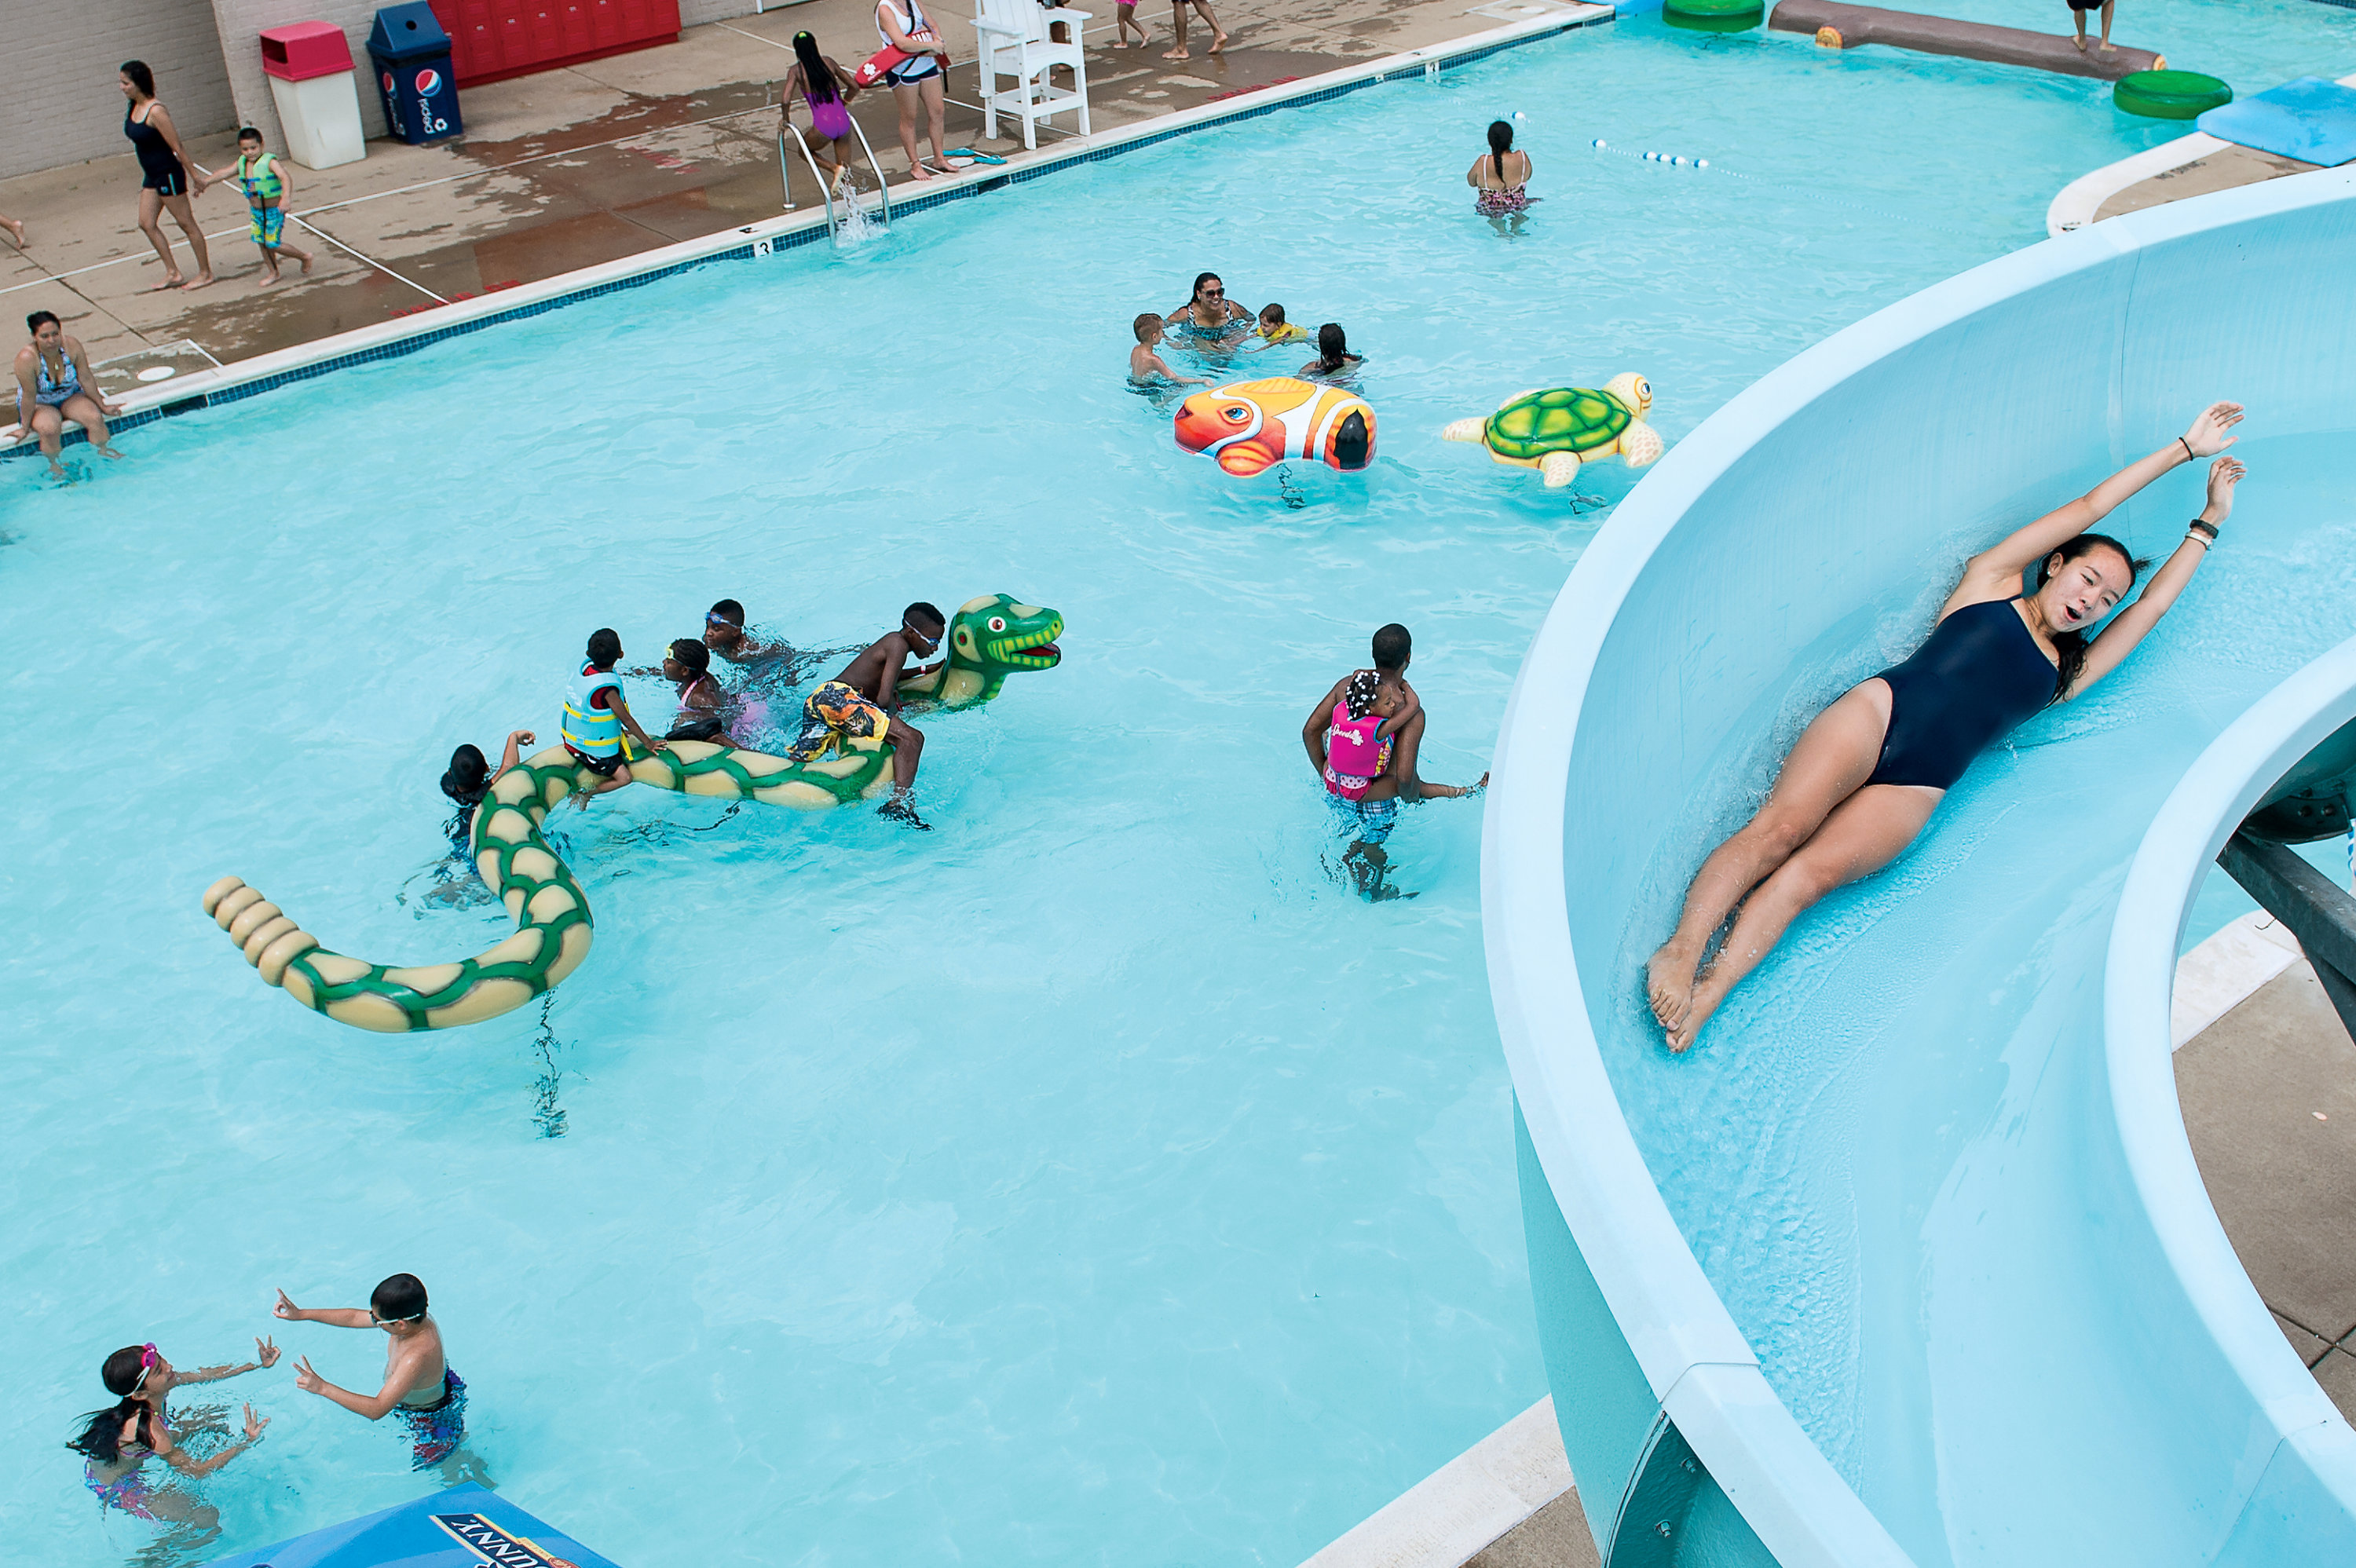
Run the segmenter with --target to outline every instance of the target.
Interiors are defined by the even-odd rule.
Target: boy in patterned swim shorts
[[[929,603],[918,602],[906,607],[901,628],[864,648],[838,677],[822,684],[805,699],[803,729],[787,753],[789,760],[805,763],[830,748],[871,750],[886,741],[894,748],[894,789],[879,813],[923,831],[930,828],[917,816],[909,798],[924,744],[923,734],[896,716],[898,682],[935,667],[906,667],[911,655],[921,661],[937,653],[947,628],[944,614]]]
[[[466,1384],[448,1364],[438,1327],[429,1314],[426,1289],[415,1275],[403,1273],[391,1276],[377,1285],[367,1308],[300,1309],[281,1289],[273,1314],[282,1320],[319,1322],[351,1328],[381,1328],[389,1337],[385,1381],[378,1394],[367,1395],[339,1387],[317,1374],[305,1358],[298,1358],[296,1385],[374,1421],[389,1413],[397,1415],[408,1431],[412,1449],[412,1470],[444,1465],[455,1456],[465,1439]]]
[[[262,132],[248,126],[239,132],[240,160],[225,177],[245,196],[249,208],[250,237],[261,251],[267,273],[260,286],[266,289],[283,281],[279,264],[281,253],[298,260],[305,276],[313,272],[315,255],[284,243],[283,237],[286,201],[291,198],[293,179],[279,160],[265,151]],[[199,176],[199,190],[207,182]]]

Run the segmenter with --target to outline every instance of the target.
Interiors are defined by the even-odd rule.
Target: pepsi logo
[[[437,72],[430,68],[419,71],[414,81],[415,91],[421,96],[431,96],[439,91],[442,81]]]
[[[396,84],[393,76],[389,72],[384,72],[381,79],[383,91],[389,93],[394,92]]]

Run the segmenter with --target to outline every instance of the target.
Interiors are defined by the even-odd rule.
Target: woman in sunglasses
[[[268,1418],[257,1417],[249,1403],[244,1408],[245,1437],[199,1461],[175,1442],[165,1406],[169,1392],[181,1385],[215,1381],[275,1364],[281,1352],[270,1340],[256,1339],[257,1360],[235,1366],[215,1366],[183,1371],[172,1367],[152,1343],[116,1350],[102,1363],[102,1380],[119,1403],[86,1416],[84,1432],[67,1445],[86,1457],[86,1484],[103,1504],[139,1518],[187,1523],[209,1533],[218,1522],[214,1510],[180,1490],[159,1488],[142,1473],[145,1461],[153,1456],[190,1478],[207,1475],[258,1442]]]
[[[1165,318],[1165,329],[1172,336],[1192,341],[1197,347],[1227,346],[1240,342],[1258,324],[1251,310],[1226,297],[1223,281],[1217,274],[1207,272],[1197,275],[1190,301]]]

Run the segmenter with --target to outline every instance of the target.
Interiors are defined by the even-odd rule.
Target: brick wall
[[[158,93],[184,138],[209,134],[238,124],[210,7],[204,0],[77,0],[63,5],[37,5],[27,0],[0,0],[7,14],[5,48],[0,48],[0,178],[131,152],[121,128],[125,106],[115,83],[118,66],[126,59],[144,59],[155,73]]]
[[[359,74],[358,87],[364,133],[372,138],[389,134],[378,93],[371,85],[366,46],[379,5],[391,0],[209,0],[228,70],[228,80],[242,121],[266,130],[274,147],[286,144],[260,61],[258,36],[262,29],[297,21],[327,21],[343,28]],[[755,0],[680,0],[682,26],[693,26],[753,13]],[[200,11],[206,0],[143,0],[144,4],[183,4]]]

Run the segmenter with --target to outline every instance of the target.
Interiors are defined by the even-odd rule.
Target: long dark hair
[[[2055,560],[2064,565],[2104,548],[2115,552],[2125,562],[2128,571],[2128,590],[2132,590],[2139,571],[2149,562],[2135,558],[2125,544],[2111,536],[2090,532],[2072,537],[2039,562],[2035,589],[2040,592],[2049,583]],[[2058,658],[2057,680],[2052,703],[2065,698],[2084,666],[2088,644],[2086,633],[2072,631],[2053,634]]]
[[[138,1420],[138,1441],[150,1444],[153,1407],[136,1392],[145,1371],[146,1347],[131,1345],[111,1354],[102,1367],[102,1379],[108,1391],[120,1396],[115,1405],[85,1415],[83,1433],[65,1445],[98,1465],[110,1466],[119,1463],[123,1428],[135,1415]]]
[[[1510,122],[1498,120],[1493,122],[1487,130],[1487,139],[1490,147],[1494,178],[1500,187],[1505,186],[1505,180],[1503,172],[1502,158],[1512,147],[1514,132]]]
[[[1191,301],[1199,302],[1203,284],[1207,282],[1215,281],[1223,282],[1223,278],[1215,272],[1206,272],[1197,275],[1194,282],[1190,296]]]
[[[155,81],[152,70],[145,62],[135,59],[123,62],[119,68],[120,74],[128,79],[142,95],[151,99],[155,96]]]
[[[807,96],[811,102],[828,102],[840,101],[840,89],[832,71],[825,63],[813,35],[806,30],[796,33],[791,41],[793,49],[802,68]]]
[[[1328,322],[1320,326],[1317,338],[1321,366],[1330,369],[1338,368],[1346,364],[1349,357],[1344,331],[1338,323]]]

